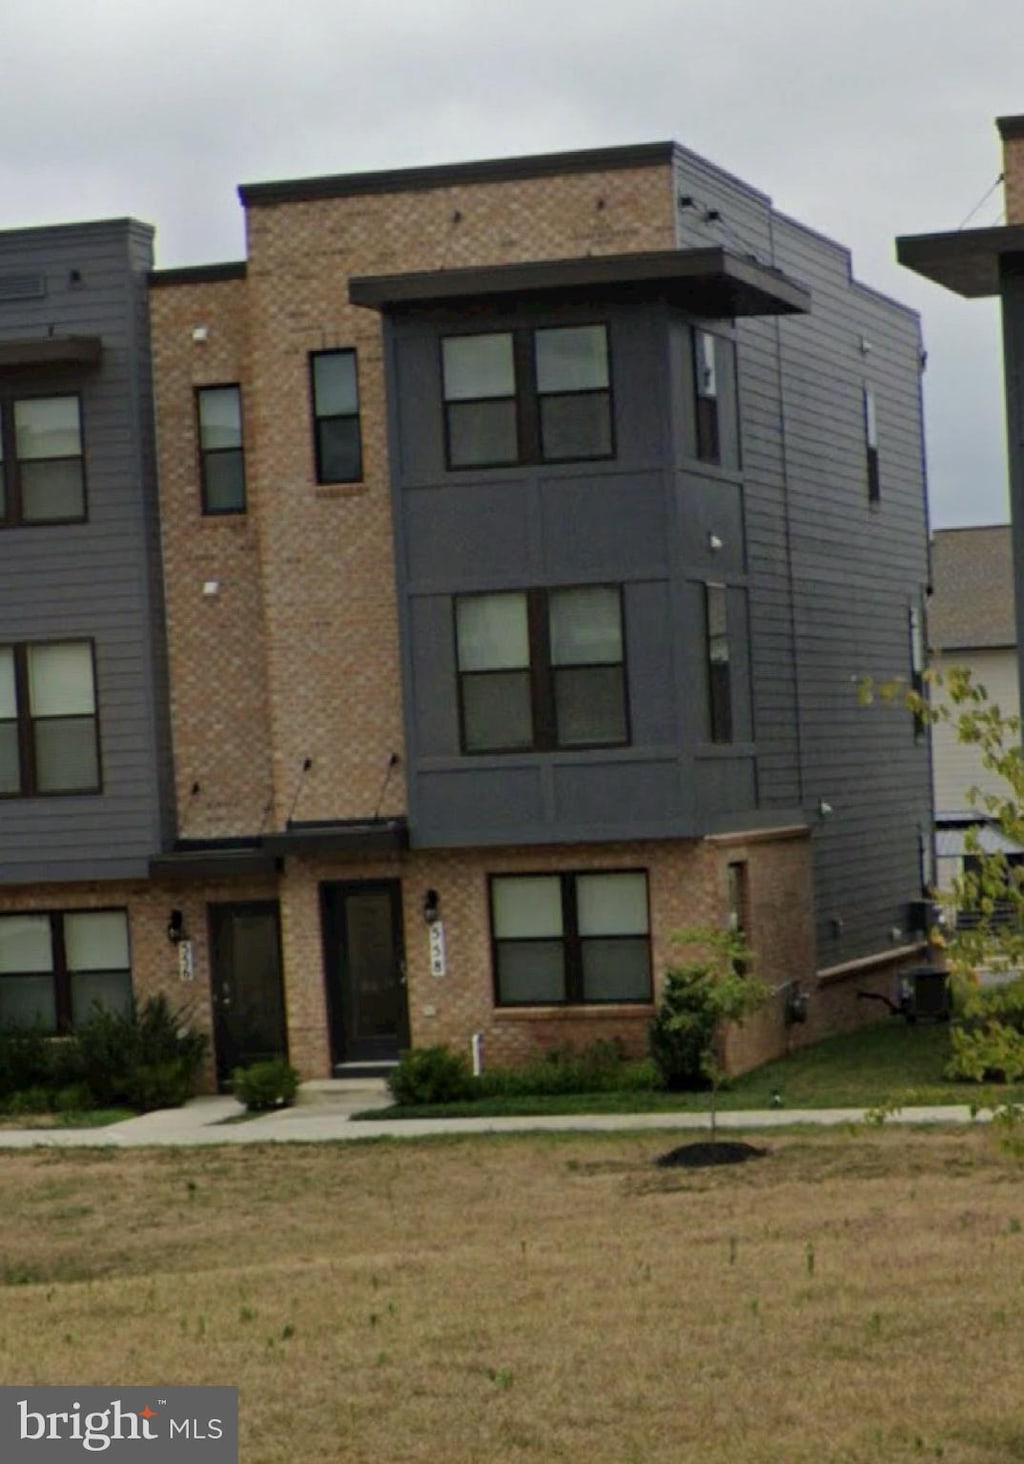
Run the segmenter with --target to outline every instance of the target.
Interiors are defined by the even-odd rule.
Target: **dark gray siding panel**
[[[670,554],[666,497],[662,475],[597,474],[578,471],[571,476],[540,480],[543,578],[553,583],[602,578],[621,580],[640,575],[668,574]]]
[[[541,766],[502,766],[498,777],[486,766],[478,764],[429,773],[421,772],[418,803],[425,826],[431,830],[437,842],[470,843],[505,842],[521,836],[524,830],[533,830],[535,840],[545,823]],[[479,830],[490,831],[490,837],[477,837]]]
[[[737,327],[751,658],[759,795],[763,808],[799,802],[815,820],[820,799],[833,808],[814,841],[819,957],[824,966],[883,950],[905,934],[906,902],[919,894],[917,828],[930,820],[927,748],[915,739],[907,714],[860,708],[854,685],[859,675],[909,674],[908,606],[927,582],[926,529],[918,364],[920,341],[917,317],[853,282],[848,251],[771,210],[769,200],[686,153],[677,165],[677,192],[703,204],[679,210],[679,243],[741,246],[811,286],[813,309],[808,317],[769,321],[743,320]],[[862,391],[867,383],[875,391],[880,439],[881,503],[868,506]],[[707,210],[718,210],[720,220],[705,222]]]
[[[89,521],[69,526],[10,527],[0,532],[0,642],[89,638],[95,647],[103,787],[101,794],[72,797],[4,800],[0,805],[0,880],[11,882],[141,876],[168,833],[171,778],[162,651],[163,632],[151,438],[152,417],[145,279],[151,264],[151,231],[129,221],[0,235],[0,276],[33,270],[46,278],[43,299],[0,301],[0,342],[49,333],[98,335],[103,353],[98,367],[0,372],[0,389],[9,394],[73,390],[81,392]]]

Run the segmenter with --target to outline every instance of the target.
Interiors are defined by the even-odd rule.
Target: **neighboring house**
[[[919,951],[922,856],[931,832],[928,743],[903,709],[861,710],[854,689],[860,675],[915,675],[927,564],[917,316],[853,280],[847,251],[775,211],[765,196],[673,143],[246,186],[247,260],[154,273],[150,304],[176,821],[173,835],[150,823],[148,870],[75,864],[62,887],[10,887],[0,901],[18,916],[97,901],[129,917],[135,992],[170,991],[212,1025],[218,1068],[284,1049],[307,1076],[391,1060],[403,1045],[482,1040],[487,1061],[516,1061],[545,1046],[613,1038],[638,1051],[679,929],[731,923],[745,929],[775,1000],[731,1051],[738,1066],[783,1049],[789,985],[810,992],[808,1036],[863,1016],[856,989],[881,985]],[[22,790],[29,845],[54,815],[71,837],[103,796],[83,788],[54,806]],[[83,623],[122,589],[112,565],[75,600]],[[113,757],[122,744],[122,701],[99,690],[99,735]],[[151,761],[137,755],[135,791],[157,803],[161,718],[153,717]],[[56,532],[13,527],[2,539],[13,556]],[[150,527],[147,466],[139,461],[139,511]],[[155,685],[164,669],[157,636],[147,665]],[[29,979],[28,971],[0,966],[0,986]],[[18,712],[23,736],[41,735],[31,712]]]
[[[932,543],[933,592],[928,613],[929,662],[940,675],[953,666],[969,669],[974,684],[985,688],[989,704],[1007,715],[1017,715],[1020,702],[1014,602],[1013,560],[1010,525],[992,525],[935,531]],[[977,745],[958,740],[955,720],[935,723],[932,735],[934,800],[936,829],[936,883],[946,891],[964,866],[966,831],[973,826],[983,847],[1015,853],[1015,848],[986,823],[983,805],[973,803],[969,796],[973,788],[984,794],[1005,794],[1004,781],[983,766]],[[935,706],[947,705],[954,719],[957,714],[940,684],[931,692]]]

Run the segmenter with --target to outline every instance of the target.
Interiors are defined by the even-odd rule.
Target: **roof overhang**
[[[48,336],[0,340],[0,369],[22,369],[66,365],[94,366],[99,363],[102,353],[102,342],[99,336]]]
[[[409,842],[407,821],[403,818],[386,818],[373,820],[289,822],[284,831],[264,835],[261,841],[264,848],[278,857],[296,853],[388,854],[406,850]]]
[[[896,240],[897,259],[903,265],[966,298],[983,298],[999,295],[1002,274],[1006,266],[1016,260],[1017,265],[1024,266],[1024,224],[901,237]]]
[[[349,298],[353,304],[383,311],[486,302],[497,304],[535,298],[626,300],[665,299],[692,314],[713,319],[807,313],[811,307],[810,289],[778,270],[755,260],[714,247],[497,265],[394,275],[352,278],[349,283]]]

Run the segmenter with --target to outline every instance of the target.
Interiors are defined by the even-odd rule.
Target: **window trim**
[[[365,479],[365,470],[361,422],[362,396],[359,371],[358,350],[355,346],[325,348],[308,352],[308,363],[311,417],[313,432],[315,482],[319,485],[362,483]],[[317,413],[316,360],[331,356],[352,356],[356,394],[356,410],[352,413]],[[357,460],[355,476],[329,477],[324,474],[320,427],[321,423],[353,420],[356,426]]]
[[[199,459],[201,511],[204,517],[223,517],[247,513],[247,492],[245,454],[245,434],[243,394],[241,384],[235,381],[203,383],[194,387],[197,452]],[[239,448],[203,448],[203,426],[201,410],[201,398],[205,392],[234,390],[238,397],[240,442]],[[223,456],[236,453],[240,456],[242,468],[242,501],[240,506],[224,508],[210,507],[208,493],[207,461],[210,457]]]
[[[81,390],[0,393],[0,467],[3,471],[4,489],[4,507],[0,517],[0,530],[15,528],[44,528],[88,522],[88,489],[85,444],[85,417],[83,397]],[[20,402],[59,400],[74,399],[77,403],[79,450],[78,455],[55,458],[23,459],[18,457],[15,418],[15,407]],[[24,518],[21,472],[24,462],[50,462],[77,461],[80,467],[82,500],[82,512],[77,515],[54,518]]]
[[[54,990],[55,1024],[53,1031],[44,1034],[48,1036],[66,1036],[74,1030],[72,1019],[72,978],[78,974],[88,974],[73,971],[68,964],[64,921],[67,916],[98,914],[124,914],[129,963],[125,969],[128,979],[130,1004],[134,1010],[134,987],[130,913],[127,905],[96,906],[36,909],[7,909],[0,911],[0,918],[47,918],[50,922],[52,965],[51,971],[17,972],[0,972],[0,981],[31,976],[49,976]]]
[[[556,322],[533,326],[513,326],[490,330],[470,329],[438,335],[438,351],[445,462],[446,471],[458,474],[530,466],[555,466],[613,461],[618,455],[616,424],[612,333],[607,319],[588,319],[570,322]],[[569,392],[540,392],[537,383],[536,358],[536,335],[549,331],[600,328],[604,331],[608,380],[607,387]],[[512,338],[513,396],[448,399],[445,393],[444,341],[484,335],[503,335]],[[601,454],[550,456],[544,455],[541,422],[541,404],[548,397],[586,396],[607,396],[610,451]],[[450,405],[467,405],[513,401],[516,427],[517,453],[516,457],[462,464],[452,463],[449,412]]]
[[[95,641],[90,638],[65,639],[61,638],[27,642],[0,642],[0,650],[11,650],[13,655],[16,713],[14,719],[4,719],[3,725],[13,721],[15,726],[19,760],[20,786],[17,791],[7,792],[0,791],[0,801],[30,798],[55,798],[93,796],[103,793],[103,767]],[[63,789],[40,789],[37,785],[38,780],[34,730],[36,721],[54,721],[62,718],[34,718],[31,709],[28,663],[30,651],[38,647],[88,645],[90,654],[94,711],[92,717],[96,757],[97,781],[94,786]],[[77,717],[85,714],[72,714]]]
[[[478,757],[541,753],[610,750],[632,746],[624,584],[603,582],[470,592],[451,596],[451,606],[460,752],[466,756]],[[465,677],[505,674],[505,670],[464,672],[459,663],[458,605],[460,601],[503,595],[523,595],[526,605],[529,661],[526,667],[518,669],[527,676],[529,685],[532,738],[529,745],[476,748],[467,747],[464,688]],[[620,662],[578,662],[565,667],[554,666],[551,654],[550,633],[550,595],[586,589],[614,589],[618,595],[620,645],[622,654]],[[621,667],[624,738],[618,741],[574,742],[561,743],[558,738],[555,686],[558,670],[587,668]]]
[[[606,1009],[625,1006],[640,1009],[650,1006],[654,999],[654,967],[653,963],[650,876],[648,867],[613,866],[558,870],[544,869],[489,872],[487,876],[488,921],[491,957],[493,1007],[502,1010],[520,1010],[575,1007],[590,1009]],[[606,1001],[583,999],[583,945],[587,939],[616,940],[637,940],[639,935],[583,937],[579,935],[578,906],[575,881],[581,876],[643,875],[645,885],[647,929],[645,934],[648,956],[648,994],[640,998],[616,998]],[[557,938],[563,946],[564,999],[560,1001],[505,1001],[501,999],[498,954],[499,940],[495,931],[493,889],[495,882],[499,880],[553,878],[560,882],[563,934]],[[514,943],[516,938],[505,937],[506,943]]]

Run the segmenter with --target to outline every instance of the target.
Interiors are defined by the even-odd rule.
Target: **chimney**
[[[997,124],[1003,144],[1003,165],[1005,212],[1005,221],[1007,225],[1024,223],[1024,115],[997,118]]]

